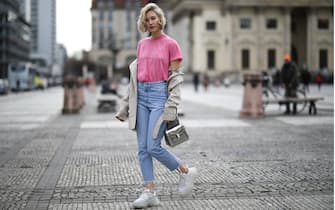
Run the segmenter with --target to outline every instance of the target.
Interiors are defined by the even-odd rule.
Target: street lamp
[[[116,62],[117,54],[119,53],[120,49],[118,45],[117,44],[116,38],[115,34],[113,34],[110,42],[109,49],[111,50],[113,54],[112,61],[113,62],[112,67],[112,73],[113,75],[116,71]]]

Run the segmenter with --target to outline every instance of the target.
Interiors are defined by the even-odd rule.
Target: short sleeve
[[[137,49],[137,57],[141,56],[140,55],[140,50],[141,42],[142,41],[138,42]]]
[[[169,43],[169,59],[170,63],[172,61],[179,60],[181,61],[183,59],[181,50],[178,44],[175,40],[171,39],[173,40]]]

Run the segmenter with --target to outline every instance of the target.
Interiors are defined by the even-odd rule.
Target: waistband
[[[166,85],[167,81],[163,80],[162,81],[148,82],[143,82],[139,81],[137,82],[139,86],[155,86]]]

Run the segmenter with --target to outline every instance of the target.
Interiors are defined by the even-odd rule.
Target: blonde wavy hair
[[[150,11],[152,11],[156,13],[159,19],[159,24],[160,22],[161,29],[165,29],[164,28],[166,24],[166,18],[165,18],[163,10],[157,5],[154,3],[149,3],[142,8],[138,19],[137,24],[138,31],[144,33],[148,31],[146,27],[146,14]]]

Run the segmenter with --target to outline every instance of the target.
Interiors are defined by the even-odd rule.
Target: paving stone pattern
[[[291,116],[275,116],[257,120],[246,120],[238,119],[236,112],[223,107],[212,107],[205,103],[190,100],[183,103],[185,114],[184,119],[199,120],[203,118],[209,120],[232,119],[240,121],[249,126],[233,126],[209,127],[202,129],[195,127],[188,128],[191,140],[177,147],[169,149],[189,165],[198,167],[199,173],[192,195],[181,197],[177,191],[179,176],[177,172],[171,172],[158,162],[154,161],[157,194],[161,202],[160,206],[149,209],[303,209],[333,209],[334,201],[333,156],[333,123],[329,120],[330,114],[322,111],[315,120],[309,115]],[[71,115],[63,116],[54,112],[54,104],[45,102],[42,116],[34,120],[25,113],[24,123],[28,126],[39,121],[35,127],[13,127],[23,124],[15,117],[8,123],[0,120],[0,209],[47,209],[51,210],[76,209],[132,209],[131,203],[141,194],[143,188],[137,156],[136,134],[128,129],[119,127],[81,128],[82,123],[93,122],[115,121],[113,113],[96,114],[96,103],[94,94],[86,92],[86,104],[80,115]],[[13,96],[8,101],[0,100],[0,104],[4,106],[5,112],[0,115],[12,115],[10,106],[24,107],[25,100],[17,99]],[[61,90],[53,89],[42,93],[43,97],[52,98],[60,95]],[[28,92],[24,97],[28,100],[27,104],[34,104]],[[293,118],[299,122],[293,125],[288,122]],[[327,119],[324,124],[318,122],[323,119]],[[35,106],[31,106],[31,110],[35,110]],[[11,128],[5,124],[12,124]],[[313,123],[316,119],[318,123]]]

